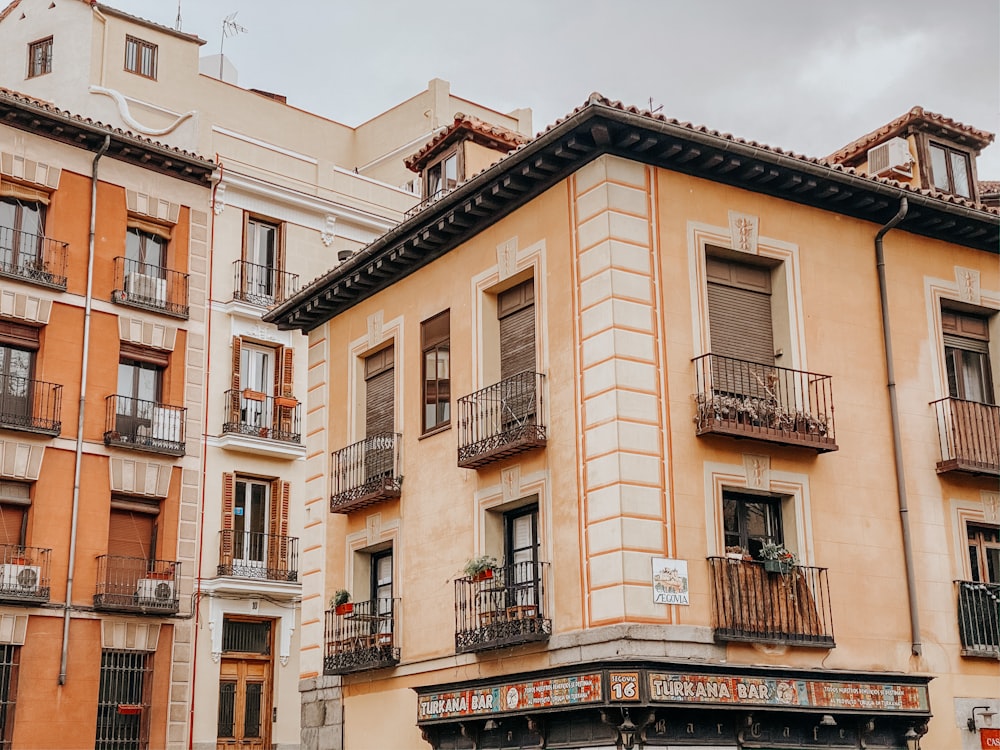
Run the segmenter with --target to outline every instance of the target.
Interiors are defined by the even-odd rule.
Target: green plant
[[[792,565],[798,564],[794,553],[785,548],[784,545],[769,541],[764,543],[761,548],[759,555],[761,560],[771,560],[783,562]]]
[[[463,570],[467,577],[474,577],[483,573],[488,570],[493,570],[498,566],[498,562],[493,556],[487,555],[482,555],[468,560]]]
[[[331,607],[338,607],[351,601],[351,595],[347,590],[343,589],[337,589],[332,596],[330,602]]]

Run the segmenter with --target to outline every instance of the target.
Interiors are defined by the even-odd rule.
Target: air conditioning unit
[[[154,407],[152,413],[151,436],[154,440],[166,441],[178,443],[182,441],[182,411],[160,407]]]
[[[172,603],[174,599],[175,581],[156,578],[139,579],[136,594],[139,604],[146,606],[164,606]]]
[[[37,592],[40,585],[40,566],[9,563],[0,566],[0,587],[3,591],[28,594]]]
[[[125,278],[124,291],[127,300],[139,303],[165,305],[166,301],[166,279],[139,273],[130,273]]]
[[[893,174],[909,178],[913,176],[912,165],[914,160],[910,153],[908,142],[903,137],[896,137],[868,150],[868,174],[876,176],[884,176]]]

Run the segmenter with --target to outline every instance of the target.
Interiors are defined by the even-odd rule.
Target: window
[[[290,347],[271,347],[235,337],[233,341],[231,390],[228,408],[229,412],[224,430],[233,430],[252,435],[285,439],[295,432],[292,424],[294,407],[284,406],[276,402],[274,397],[293,398],[294,350]]]
[[[950,148],[942,144],[930,143],[929,147],[932,183],[936,189],[968,198],[972,198],[970,160],[968,153]]]
[[[365,413],[366,437],[390,434],[394,432],[394,347],[390,346],[365,358],[366,409]]]
[[[989,328],[987,318],[948,310],[942,310],[942,325],[949,394],[950,397],[987,404],[995,403],[989,356]]]
[[[270,483],[251,479],[237,478],[232,527],[234,531],[234,561],[263,564],[265,562],[267,521],[269,506]]]
[[[0,749],[12,748],[12,737],[14,725],[14,716],[17,694],[20,647],[13,645],[0,645]]]
[[[0,270],[25,275],[25,271],[42,271],[45,214],[46,205],[42,202],[6,197],[0,199]]]
[[[290,505],[290,483],[279,479],[261,479],[225,473],[223,477],[223,511],[219,574],[271,580],[296,580],[297,572],[289,562],[294,556],[288,536],[288,521]]]
[[[27,77],[30,78],[50,73],[52,69],[53,41],[53,37],[49,37],[29,44],[28,53],[28,72]]]
[[[160,402],[162,374],[162,368],[150,362],[122,358],[119,363],[118,372],[116,419],[116,430],[124,436],[136,437],[140,434],[148,434],[152,427],[155,407]]]
[[[149,696],[152,656],[146,652],[110,650],[106,649],[102,653],[99,690],[95,750],[144,750],[148,745]]]
[[[781,498],[740,493],[726,490],[723,494],[723,524],[726,549],[738,547],[755,559],[759,559],[762,546],[768,542],[783,544]]]
[[[498,295],[497,305],[499,324],[501,381],[522,372],[534,372],[536,367],[535,346],[534,280],[530,279]]]
[[[125,47],[125,61],[124,66],[125,70],[154,80],[157,76],[157,46],[132,36],[126,36]]]
[[[448,424],[450,420],[450,312],[446,311],[421,324],[421,333],[423,384],[423,431],[427,432]]]
[[[240,299],[254,304],[269,305],[278,300],[281,291],[279,274],[281,263],[280,225],[253,217],[248,217],[238,293]]]
[[[160,511],[159,502],[122,497],[113,497],[111,503],[108,539],[108,554],[146,563],[155,559],[156,555],[157,525],[157,516]],[[137,573],[142,574],[147,570],[147,566],[143,564],[132,566],[121,566],[134,568]]]
[[[0,343],[0,422],[20,424],[31,418],[32,398],[32,378],[34,359],[34,352],[6,344]]]
[[[969,557],[971,577],[973,581],[981,583],[1000,584],[1000,527],[993,525],[968,524],[967,528]]]
[[[135,227],[129,227],[126,236],[126,274],[137,273],[152,277],[161,279],[165,277],[167,240],[164,236]]]
[[[459,174],[458,151],[453,151],[425,169],[425,198],[431,198],[440,193],[442,194],[455,188],[458,184]]]
[[[26,542],[28,511],[30,504],[30,487],[27,483],[11,481],[0,480],[0,559],[4,562],[13,557],[17,556],[18,548],[23,547]]]

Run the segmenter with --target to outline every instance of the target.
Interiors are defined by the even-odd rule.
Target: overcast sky
[[[996,133],[1000,117],[1000,6],[997,0],[603,0],[506,0],[494,4],[454,0],[181,0],[183,30],[206,39],[202,55],[219,52],[222,19],[233,12],[246,33],[225,39],[224,52],[239,70],[239,85],[286,94],[289,103],[354,126],[424,89],[431,77],[449,80],[452,93],[502,111],[531,107],[536,133],[583,102],[592,91],[648,109],[650,98],[664,115],[819,158],[917,106]],[[107,5],[174,27],[177,0],[108,0]],[[979,179],[1000,179],[1000,145],[993,144],[979,160]]]

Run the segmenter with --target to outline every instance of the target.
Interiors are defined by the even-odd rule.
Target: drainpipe
[[[195,578],[195,589],[192,600],[193,618],[193,634],[191,666],[188,749],[193,748],[196,679],[198,660],[197,656],[198,638],[201,622],[200,614],[205,530],[205,517],[208,429],[210,389],[213,284],[215,219],[215,212],[218,187],[224,175],[224,168],[217,152],[215,158],[220,168],[212,174],[212,190],[209,211],[211,226],[208,252],[205,351],[203,430],[201,445],[201,490],[198,533],[197,568]]]
[[[98,162],[107,151],[110,145],[111,135],[106,135],[102,145],[95,155],[92,165],[92,176],[88,249],[87,282],[86,290],[79,406],[74,469],[74,480],[67,580],[65,600],[60,668],[58,679],[58,685],[64,685],[66,681],[68,654],[70,615],[72,600],[79,512],[80,486],[84,432],[85,402],[88,377],[89,346],[93,292],[93,278],[95,247],[96,212],[98,179]]]
[[[914,562],[901,440],[901,432],[897,399],[890,327],[883,244],[883,237],[904,219],[908,210],[907,197],[901,196],[899,211],[887,224],[880,229],[875,238],[875,247],[879,287],[884,348],[890,405],[894,460],[898,502],[902,533],[904,560],[906,574],[911,634],[911,654],[920,657],[922,653]]]

